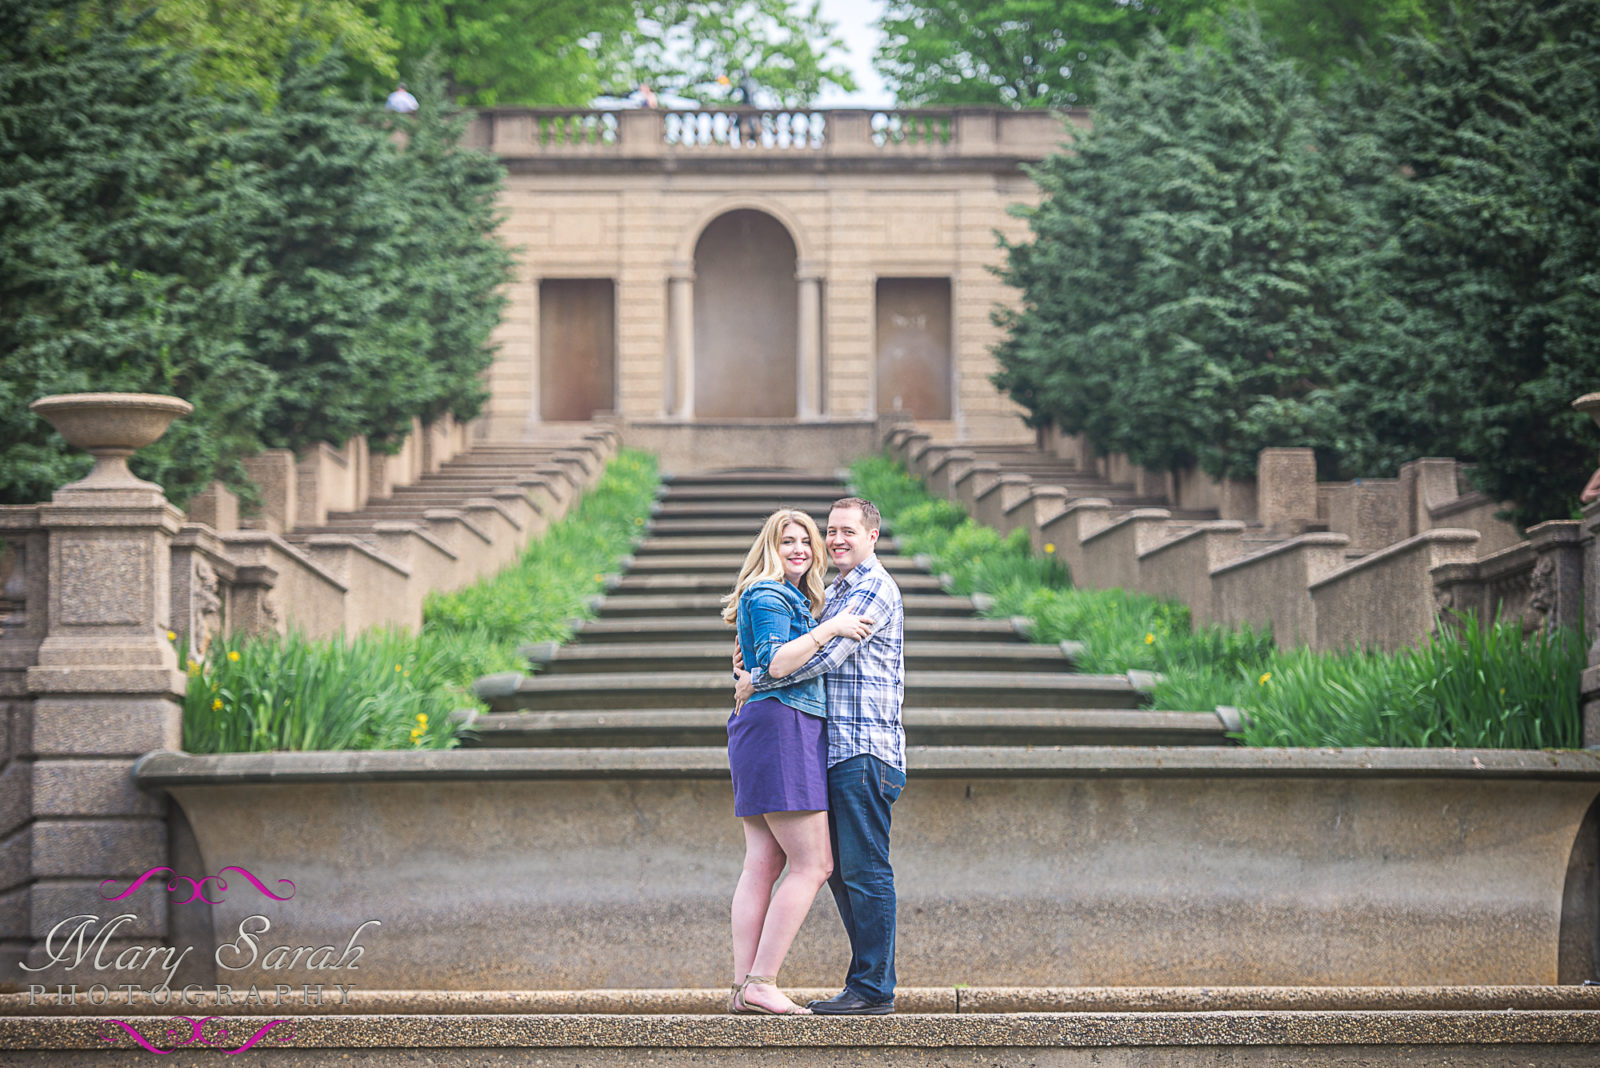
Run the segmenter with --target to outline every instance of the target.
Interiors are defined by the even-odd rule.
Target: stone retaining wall
[[[1600,755],[1486,751],[1157,749],[1087,747],[1062,749],[912,749],[908,788],[895,809],[899,976],[904,985],[1355,985],[1556,984],[1589,976],[1596,928],[1591,810],[1600,788]],[[210,912],[217,945],[229,942],[249,915],[265,915],[287,943],[341,946],[368,919],[361,983],[370,988],[518,989],[713,986],[726,972],[727,903],[741,863],[742,842],[721,749],[528,750],[146,757],[136,774],[141,788],[165,790],[180,806],[197,842],[197,874],[236,864],[266,880],[293,879],[294,898],[277,903],[243,886]],[[784,968],[786,984],[830,986],[848,953],[827,895],[820,896]],[[301,982],[255,966],[231,974],[232,983]]]

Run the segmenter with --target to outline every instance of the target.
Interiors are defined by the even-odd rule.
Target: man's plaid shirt
[[[751,680],[757,691],[804,680],[825,673],[828,727],[828,767],[861,754],[870,754],[904,772],[906,768],[901,710],[904,698],[903,605],[898,585],[873,554],[827,589],[823,621],[842,611],[873,618],[874,631],[861,642],[836,637],[809,659],[798,671],[780,680],[771,680],[762,669],[754,672]]]

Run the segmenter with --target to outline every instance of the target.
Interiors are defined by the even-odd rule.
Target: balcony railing
[[[479,110],[467,135],[468,142],[505,158],[659,158],[683,156],[818,156],[884,158],[988,158],[1038,160],[1060,148],[1070,126],[1087,126],[1087,112],[1014,111],[982,108],[934,109],[778,109],[742,108],[579,110],[491,108]]]

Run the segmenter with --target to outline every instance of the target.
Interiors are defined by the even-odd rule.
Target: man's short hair
[[[877,507],[868,500],[858,497],[847,497],[835,501],[831,506],[831,510],[846,508],[855,508],[860,510],[867,530],[881,530],[881,515]]]

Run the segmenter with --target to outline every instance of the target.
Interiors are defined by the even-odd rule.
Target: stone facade
[[[561,112],[493,108],[479,113],[470,138],[502,158],[510,172],[503,198],[506,237],[520,252],[491,380],[492,400],[474,432],[490,440],[518,440],[541,420],[580,418],[610,407],[628,421],[835,420],[857,423],[901,411],[946,437],[1026,440],[1017,409],[991,386],[994,306],[1013,295],[989,270],[1001,260],[994,232],[1022,238],[1027,228],[1008,209],[1037,201],[1037,189],[1021,168],[1055,151],[1082,116],[966,109],[943,112]]]

